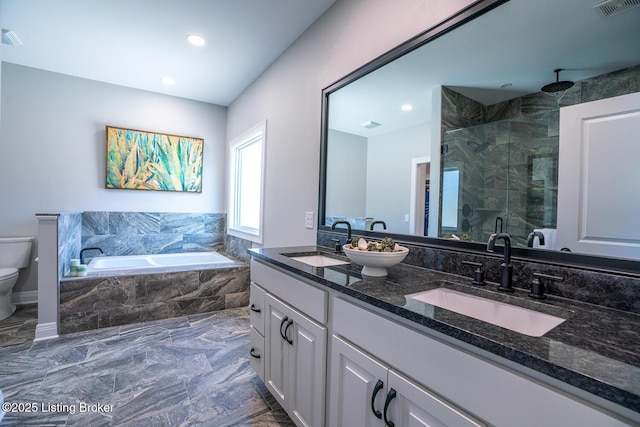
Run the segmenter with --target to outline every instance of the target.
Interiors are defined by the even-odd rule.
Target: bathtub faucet
[[[85,251],[89,251],[96,250],[100,252],[100,254],[104,255],[104,253],[101,248],[97,247],[88,247],[90,248],[85,248],[80,251],[80,263],[83,264],[84,264],[84,259],[83,255]]]

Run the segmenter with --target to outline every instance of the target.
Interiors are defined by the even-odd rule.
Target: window
[[[458,210],[459,188],[459,169],[455,168],[443,170],[442,187],[442,212],[441,216],[443,229],[456,229],[458,221]]]
[[[228,217],[228,233],[232,235],[247,239],[262,244],[262,220],[265,140],[266,121],[264,121],[230,142],[229,153],[229,186]]]

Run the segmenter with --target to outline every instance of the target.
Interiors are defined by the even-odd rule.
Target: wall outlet
[[[305,212],[305,228],[308,229],[313,229],[314,227],[314,218],[313,212]]]

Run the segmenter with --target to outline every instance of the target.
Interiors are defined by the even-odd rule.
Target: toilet
[[[14,313],[16,306],[11,303],[11,296],[13,287],[17,281],[19,274],[19,269],[27,267],[29,264],[31,249],[34,237],[6,237],[0,239],[0,321],[10,316]]]

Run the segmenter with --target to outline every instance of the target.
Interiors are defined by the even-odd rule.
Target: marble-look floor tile
[[[18,305],[14,314],[0,321],[0,347],[11,346],[29,342],[35,338],[35,328],[37,324],[37,304],[28,304],[26,305]]]
[[[61,403],[68,406],[61,412],[38,412],[30,414],[6,414],[1,426],[186,426],[249,426],[270,427],[294,425],[252,370],[247,353],[249,342],[249,310],[245,307],[212,313],[200,314],[71,334],[56,339],[33,343],[29,342],[0,348],[0,386],[7,402]],[[81,404],[106,404],[110,411],[80,411]]]

